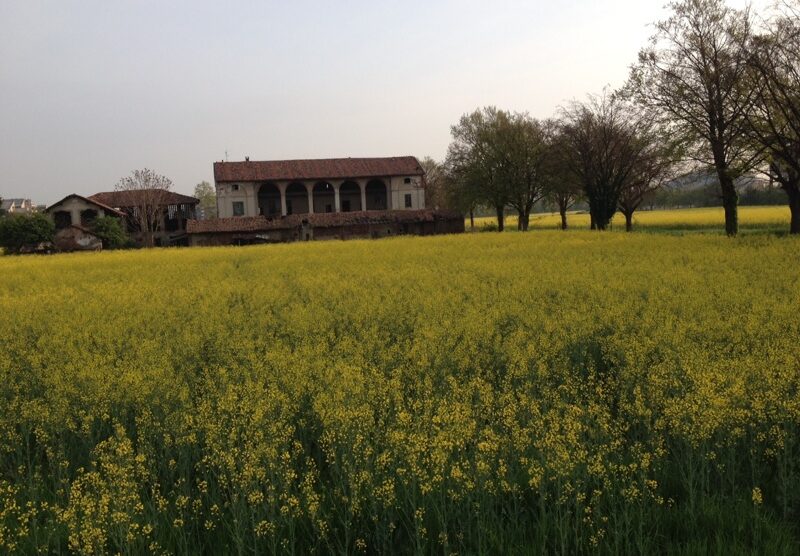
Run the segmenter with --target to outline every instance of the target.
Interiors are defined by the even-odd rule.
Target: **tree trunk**
[[[475,225],[474,220],[474,209],[470,209],[469,213],[470,221],[470,232],[474,232]]]
[[[794,187],[787,187],[785,190],[789,197],[789,206],[791,215],[790,228],[790,234],[800,234],[800,184],[795,184]]]
[[[559,211],[561,219],[561,229],[566,231],[567,227],[567,207],[565,202],[559,202]]]
[[[504,230],[504,207],[500,206],[501,207],[496,207],[496,211],[498,227],[498,232],[503,232]]]
[[[530,215],[528,211],[524,211],[519,214],[519,221],[518,226],[519,230],[524,231],[528,231],[529,225],[529,221]]]
[[[732,178],[724,171],[718,171],[718,176],[720,181],[723,205],[725,213],[725,228],[726,234],[730,237],[736,236],[738,232],[738,195]]]
[[[632,230],[632,218],[633,212],[624,212],[625,219],[626,225],[626,232],[631,232]]]
[[[590,229],[592,230],[596,230],[597,228],[594,212],[590,210]]]

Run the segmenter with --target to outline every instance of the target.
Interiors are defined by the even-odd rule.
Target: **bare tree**
[[[784,3],[782,10],[769,22],[767,32],[763,35],[754,37],[746,47],[750,50],[749,65],[751,70],[749,85],[756,94],[755,110],[748,114],[748,132],[755,142],[765,150],[770,175],[788,195],[791,216],[790,233],[800,235],[800,2],[796,1]]]
[[[146,168],[139,170],[134,170],[131,175],[123,178],[116,184],[115,190],[126,192],[126,205],[129,212],[128,217],[136,230],[142,234],[145,246],[150,247],[154,246],[154,234],[161,228],[164,208],[169,198],[169,193],[172,183],[170,179]]]
[[[652,123],[638,111],[634,110],[621,97],[605,93],[600,96],[592,97],[586,102],[575,102],[563,111],[562,133],[563,139],[562,144],[567,168],[575,181],[579,183],[589,204],[593,229],[606,230],[617,208],[621,194],[630,183],[650,147],[647,141],[642,140],[643,133]]]
[[[638,65],[633,66],[629,89],[640,102],[656,111],[677,139],[682,142],[687,156],[699,163],[714,168],[718,177],[725,214],[726,233],[732,237],[738,233],[738,195],[734,184],[736,179],[759,164],[759,152],[754,152],[745,132],[747,114],[753,109],[754,95],[744,78],[747,70],[747,55],[742,45],[753,32],[749,10],[735,10],[725,5],[724,0],[682,0],[669,4],[673,14],[670,18],[656,24],[657,33],[651,38],[651,45],[640,52]]]
[[[618,208],[625,218],[626,224],[626,231],[630,232],[633,228],[633,214],[641,205],[644,201],[652,197],[664,184],[668,180],[673,177],[680,155],[675,151],[676,145],[670,142],[658,126],[651,124],[637,130],[637,139],[641,144],[640,155],[626,185],[621,192],[618,204]]]
[[[560,128],[561,122],[551,122],[553,132],[550,138],[548,152],[543,170],[545,182],[545,198],[551,203],[557,207],[560,215],[560,227],[563,231],[568,229],[567,213],[581,196],[582,191],[581,184],[569,167],[568,145],[566,137]]]

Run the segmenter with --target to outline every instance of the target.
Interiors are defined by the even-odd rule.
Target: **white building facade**
[[[272,161],[219,162],[214,164],[218,218],[258,216],[278,217],[296,214],[398,210],[419,210],[425,208],[425,173],[416,158],[410,157],[360,158]]]

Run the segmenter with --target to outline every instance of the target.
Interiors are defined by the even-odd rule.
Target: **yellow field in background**
[[[646,211],[641,210],[634,213],[634,230],[641,228],[685,230],[718,228],[724,232],[724,210],[720,207],[679,209]],[[790,214],[787,206],[743,206],[738,209],[741,229],[754,229],[775,228],[777,232],[789,228]],[[558,229],[561,221],[559,213],[531,214],[530,227],[534,229]],[[590,221],[588,212],[568,213],[568,224],[570,228],[588,228]],[[497,224],[495,217],[479,217],[475,219],[476,229]],[[612,229],[625,231],[625,217],[618,211],[612,222]],[[506,220],[507,229],[516,229],[518,217],[509,215]],[[469,217],[465,221],[469,230]]]

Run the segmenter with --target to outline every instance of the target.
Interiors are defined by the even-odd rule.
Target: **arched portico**
[[[269,217],[279,216],[282,214],[281,203],[281,194],[280,190],[276,184],[269,182],[260,186],[258,193],[258,200],[259,214]]]
[[[286,205],[286,215],[297,214],[305,214],[309,213],[309,201],[308,192],[304,183],[300,182],[292,182],[287,186],[285,191]]]
[[[386,210],[388,207],[388,189],[386,184],[381,179],[373,179],[367,183],[365,188],[366,206],[366,210]]]
[[[328,182],[318,182],[313,187],[313,213],[324,213],[337,212],[336,207],[336,194],[334,186]]]
[[[339,192],[341,212],[362,211],[362,194],[360,185],[357,182],[348,180],[342,183],[339,188]]]

